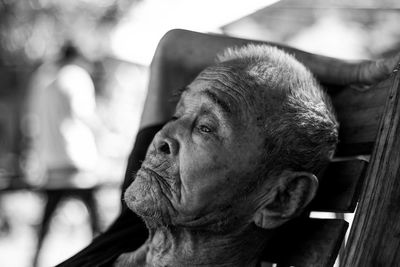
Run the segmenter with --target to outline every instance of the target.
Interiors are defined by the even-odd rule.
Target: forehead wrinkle
[[[242,99],[242,100],[249,109],[251,106],[251,105],[248,100],[244,92],[241,91],[237,88],[240,86],[232,86],[229,84],[225,83],[222,81],[218,80],[217,83],[221,84],[225,87],[231,89],[226,92],[226,93],[230,93],[230,95],[234,98],[235,98],[234,94],[235,95],[240,98]],[[239,100],[238,102],[240,102]]]
[[[212,89],[218,91],[218,88],[214,87],[215,86],[210,86],[210,87],[200,92],[200,95],[206,96],[209,100],[219,107],[226,115],[232,115],[233,113],[233,108],[235,108],[235,105],[232,105],[232,101],[228,100],[225,100],[224,97],[219,96],[218,93],[212,91]],[[181,99],[182,99],[185,94],[195,93],[194,92],[194,91],[190,86],[186,86],[182,92]],[[226,92],[223,92],[227,95],[230,96],[230,94]],[[231,96],[233,99],[234,101],[234,97]]]
[[[205,90],[200,93],[208,98],[216,105],[225,113],[228,115],[232,115],[232,113],[231,104],[225,100],[224,99],[224,98],[219,96],[218,94],[208,89]]]
[[[232,96],[233,99],[237,98],[237,97],[242,99],[242,101],[238,101],[239,103],[242,102],[246,105],[246,111],[250,111],[255,105],[255,89],[253,92],[249,89],[257,85],[251,83],[248,79],[244,79],[234,70],[232,68],[220,66],[216,66],[205,70],[199,75],[198,79],[204,80],[212,82],[216,84],[222,85],[222,88],[226,88],[230,90],[223,91]]]
[[[232,99],[232,100],[228,102],[228,104],[231,108],[229,109],[232,111],[236,114],[240,115],[240,114],[244,115],[244,114],[248,113],[250,106],[245,96],[239,91],[234,89],[230,86],[220,81],[213,78],[200,77],[198,80],[208,81],[212,82],[215,86],[210,86],[211,89],[215,89],[216,91],[221,93]],[[240,107],[240,103],[244,103],[244,107],[242,110]],[[222,90],[222,88],[226,88],[230,90]],[[234,105],[230,105],[231,102]],[[233,114],[232,112],[230,113]]]
[[[217,69],[212,71],[208,70],[207,70],[200,74],[199,78],[206,80],[217,82],[221,84],[225,87],[235,91],[241,96],[245,98],[244,93],[237,89],[242,89],[242,91],[246,91],[245,88],[247,88],[251,87],[246,81],[239,78],[240,76],[236,73],[228,68],[222,67],[218,67],[220,68],[214,68]]]

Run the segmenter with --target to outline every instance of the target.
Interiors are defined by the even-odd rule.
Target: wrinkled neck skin
[[[150,236],[146,243],[139,249],[135,251],[136,255],[131,256],[131,260],[126,260],[124,264],[116,265],[119,266],[152,266],[156,267],[167,266],[249,266],[256,266],[259,254],[269,238],[265,231],[260,230],[254,224],[227,234],[219,234],[201,231],[196,231],[186,228],[181,228],[159,227],[155,229],[150,229]]]

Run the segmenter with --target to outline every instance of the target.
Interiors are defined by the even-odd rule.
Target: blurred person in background
[[[97,210],[92,187],[96,184],[96,177],[92,173],[96,165],[97,157],[97,149],[95,139],[95,131],[98,126],[98,122],[95,112],[96,105],[94,84],[88,72],[84,67],[85,61],[76,48],[70,44],[63,46],[61,57],[54,62],[47,62],[40,66],[33,75],[30,87],[30,96],[28,100],[28,126],[31,143],[31,147],[28,158],[26,171],[27,179],[33,184],[42,188],[47,198],[42,221],[39,228],[37,250],[34,257],[33,265],[37,266],[40,251],[45,237],[48,231],[51,218],[57,207],[63,199],[71,196],[80,198],[86,205],[90,214],[93,234],[99,231]]]

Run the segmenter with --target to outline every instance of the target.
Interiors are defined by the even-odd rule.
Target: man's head
[[[321,171],[332,155],[337,141],[337,124],[330,104],[325,94],[308,71],[292,57],[273,47],[251,45],[238,49],[228,49],[219,58],[215,65],[207,68],[183,91],[174,116],[156,135],[148,150],[146,158],[125,195],[127,205],[149,224],[173,225],[218,231],[233,229],[253,223],[263,228],[274,228],[299,214],[315,195],[318,183],[315,175]]]

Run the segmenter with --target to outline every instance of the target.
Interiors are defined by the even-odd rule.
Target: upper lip
[[[165,179],[165,177],[159,174],[157,171],[153,170],[154,169],[148,166],[142,166],[142,167],[145,171],[149,172],[154,175],[158,178],[161,179]]]
[[[170,186],[170,182],[167,176],[163,176],[161,175],[150,167],[146,166],[142,166],[142,169],[153,177],[156,181],[159,186],[164,189],[164,192],[170,192],[171,190]]]
[[[165,180],[169,180],[172,178],[169,174],[170,164],[165,160],[159,160],[155,157],[147,157],[145,161],[143,163],[141,167],[143,170],[147,171],[156,176]]]

